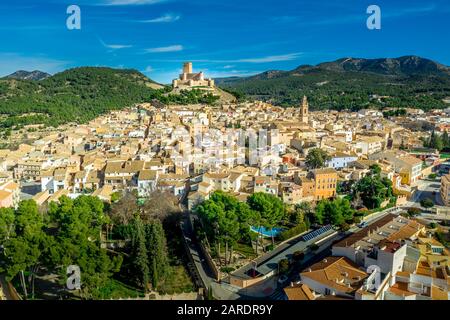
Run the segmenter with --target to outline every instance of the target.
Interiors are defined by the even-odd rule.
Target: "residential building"
[[[0,208],[17,208],[18,205],[20,200],[20,189],[19,185],[12,180],[10,180],[0,184]]]
[[[446,206],[450,206],[450,174],[443,176],[441,180],[441,186],[440,191],[441,197],[443,201]]]
[[[338,177],[336,170],[329,168],[323,169],[317,169],[312,171],[310,175],[312,180],[314,181],[314,199],[319,202],[320,200],[333,198],[336,196],[337,185],[337,181]]]

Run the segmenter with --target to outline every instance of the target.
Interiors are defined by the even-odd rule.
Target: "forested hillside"
[[[316,66],[305,65],[291,71],[269,71],[249,78],[231,78],[215,79],[219,86],[240,96],[268,101],[284,106],[299,104],[303,95],[308,95],[312,109],[359,109],[369,107],[410,107],[428,110],[434,108],[444,108],[450,105],[443,101],[450,96],[450,73],[449,68],[430,60],[417,57],[403,57],[395,59],[341,59],[334,62],[320,64]]]
[[[0,80],[0,113],[2,117],[0,121],[0,128],[16,128],[28,124],[42,124],[54,126],[69,122],[83,123],[111,110],[123,108],[137,103],[148,102],[156,99],[166,104],[173,103],[214,103],[217,98],[199,91],[183,92],[179,95],[168,94],[172,88],[162,87],[135,70],[120,70],[105,68],[84,67],[68,70],[41,81],[6,79]]]

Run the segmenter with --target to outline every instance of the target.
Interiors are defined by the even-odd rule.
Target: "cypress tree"
[[[161,221],[156,219],[146,225],[146,244],[148,256],[148,265],[151,266],[150,271],[150,276],[153,286],[156,287],[160,281],[164,279],[169,267],[167,252],[166,239],[164,230]]]
[[[144,226],[140,218],[136,217],[133,224],[132,249],[132,263],[135,270],[138,276],[136,280],[139,285],[143,287],[146,292],[147,289],[147,285],[149,282],[149,278],[150,272],[148,264],[148,258],[146,245],[145,230]]]

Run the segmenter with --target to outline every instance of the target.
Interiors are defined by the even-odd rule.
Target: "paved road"
[[[189,251],[188,253],[192,259],[191,262],[194,262],[195,270],[190,271],[197,271],[197,276],[194,272],[194,277],[196,281],[201,281],[201,283],[196,283],[207,289],[210,285],[212,281],[211,278],[213,278],[213,274],[209,267],[205,262],[205,258],[202,253],[199,246],[195,240],[194,234],[193,232],[191,223],[189,221],[190,216],[186,215],[182,222],[181,221],[181,226],[186,244]],[[190,264],[189,267],[193,267]]]
[[[213,297],[220,300],[236,300],[245,298],[245,297],[232,290],[227,289],[226,287],[218,283],[214,277],[214,273],[206,261],[206,258],[195,238],[193,227],[194,215],[189,214],[186,209],[181,226],[186,244],[189,251],[188,253],[191,261],[188,266],[195,280],[198,287],[202,287],[207,290],[212,289]]]

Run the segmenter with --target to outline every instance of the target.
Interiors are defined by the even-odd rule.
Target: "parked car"
[[[366,222],[362,222],[357,226],[360,228],[364,228],[368,226],[368,223]]]

